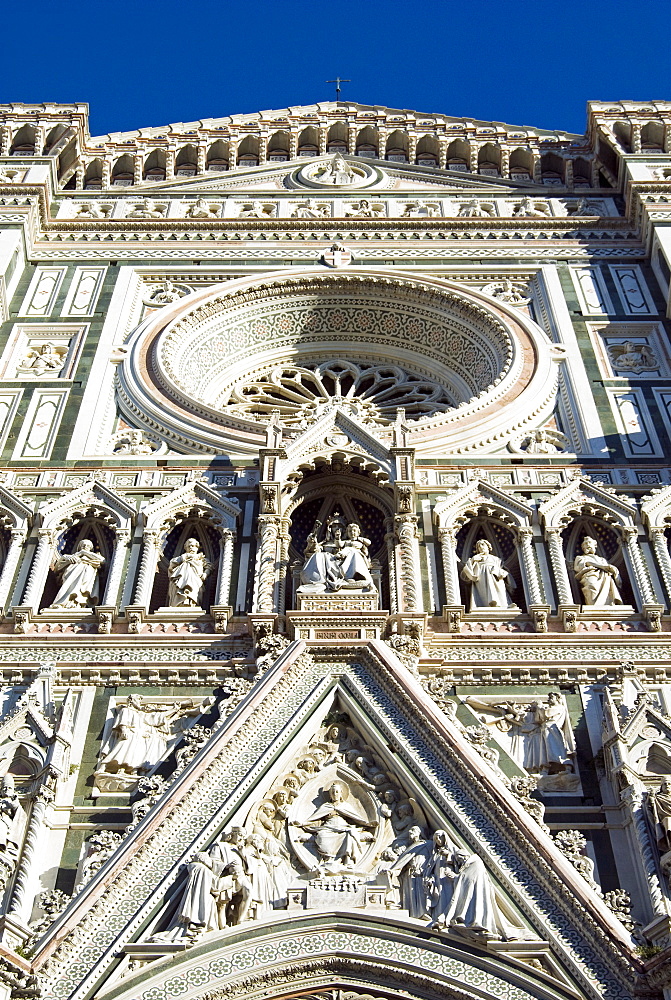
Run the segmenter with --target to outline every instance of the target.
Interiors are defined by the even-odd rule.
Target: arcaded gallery
[[[0,105],[0,1000],[671,1000],[671,305],[671,103],[589,103],[584,136],[340,101],[92,137],[86,104]]]

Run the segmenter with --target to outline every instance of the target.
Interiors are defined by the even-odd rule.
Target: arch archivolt
[[[325,913],[321,918],[294,916],[291,922],[282,921],[258,925],[254,937],[244,936],[236,927],[212,936],[210,941],[152,964],[152,976],[133,974],[111,984],[115,1000],[172,1000],[174,983],[179,981],[182,1000],[231,1000],[250,997],[278,1000],[303,997],[307,1000],[334,1000],[334,990],[342,990],[350,1000],[393,1000],[397,997],[454,1000],[488,1000],[494,996],[510,1000],[558,1000],[566,994],[555,987],[566,982],[545,942],[531,942],[518,959],[478,954],[476,959],[458,942],[422,928],[424,941],[417,937],[417,928],[387,912],[382,919],[366,918],[352,910],[345,921]],[[98,992],[101,1000],[112,992]]]

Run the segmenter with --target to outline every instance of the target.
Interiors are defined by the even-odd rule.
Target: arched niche
[[[319,132],[317,128],[313,126],[309,126],[301,131],[298,137],[298,156],[309,157],[318,155],[319,149]]]
[[[577,517],[566,526],[562,533],[562,544],[572,591],[575,603],[579,605],[585,604],[583,593],[575,576],[574,561],[581,552],[582,541],[586,537],[593,537],[597,543],[596,555],[604,558],[619,571],[621,583],[618,587],[624,605],[637,605],[629,574],[629,570],[624,556],[621,536],[614,526],[605,520],[582,515]]]
[[[164,150],[160,149],[155,149],[148,154],[145,160],[143,175],[144,180],[149,181],[163,181],[166,177],[166,154]]]
[[[124,154],[117,159],[113,165],[111,177],[113,186],[129,186],[133,184],[134,180],[134,162],[133,157],[129,154]]]
[[[288,161],[290,153],[290,134],[285,131],[277,131],[269,138],[267,146],[268,151],[267,156],[268,160],[272,162],[281,162]]]
[[[377,158],[379,146],[379,137],[377,129],[371,126],[367,126],[359,131],[356,141],[356,155],[364,157]]]
[[[409,145],[408,136],[406,132],[402,130],[395,130],[388,136],[386,146],[386,159],[395,162],[408,162],[409,152]]]
[[[221,558],[220,532],[211,519],[194,511],[178,521],[173,527],[168,529],[163,536],[149,608],[150,613],[168,605],[168,569],[171,558],[182,554],[189,539],[197,540],[205,557],[211,565],[211,570],[204,582],[202,598],[202,607],[205,611],[216,602],[216,593],[219,562]]]
[[[491,176],[500,176],[501,168],[501,149],[497,144],[489,143],[485,143],[480,149],[478,153],[478,169],[480,173]]]
[[[100,190],[102,187],[103,171],[103,161],[100,159],[94,159],[87,164],[85,172],[83,186],[85,190]]]
[[[229,144],[222,140],[218,140],[208,147],[207,151],[206,166],[206,170],[214,172],[229,170]]]
[[[327,137],[327,152],[349,152],[349,141],[347,123],[343,121],[334,123],[328,130]]]
[[[8,773],[13,776],[18,793],[30,792],[45,767],[47,758],[47,752],[35,742],[28,740],[19,741],[15,739],[10,739],[0,747],[0,775]]]
[[[534,155],[530,149],[518,147],[511,152],[509,166],[510,177],[514,180],[530,180],[533,178],[534,166]]]
[[[525,611],[527,606],[524,583],[514,531],[511,526],[498,519],[481,514],[468,520],[457,533],[456,553],[461,567],[476,553],[477,542],[483,539],[488,541],[493,555],[501,559],[503,568],[509,572],[508,596],[511,603]],[[460,588],[463,605],[469,610],[472,584],[463,580],[460,575]]]
[[[179,150],[175,163],[175,176],[193,176],[197,173],[198,153],[196,148],[193,144],[188,144]]]
[[[54,559],[50,565],[39,606],[41,610],[50,608],[61,586],[61,574],[54,569],[55,561],[59,556],[74,554],[80,542],[87,540],[93,544],[93,551],[102,555],[105,561],[98,571],[98,588],[99,594],[96,604],[102,604],[106,588],[107,579],[114,552],[115,538],[113,529],[104,517],[88,513],[77,519],[58,533],[54,549]]]
[[[460,139],[456,139],[451,142],[447,151],[447,168],[451,170],[462,171],[470,171],[470,145],[467,141]]]
[[[316,520],[321,522],[320,541],[323,537],[329,517],[340,514],[347,523],[355,522],[360,525],[362,536],[370,540],[369,553],[372,575],[380,594],[380,607],[390,607],[390,549],[388,535],[391,529],[393,513],[393,497],[391,491],[378,486],[370,475],[334,457],[331,462],[324,461],[304,476],[295,498],[286,512],[289,538],[286,589],[286,607],[295,606],[295,592],[300,583],[300,571],[305,561],[304,554],[309,533],[314,530]]]
[[[237,161],[240,166],[254,166],[258,165],[259,159],[259,139],[255,136],[248,135],[243,138],[239,144],[237,154]]]
[[[56,126],[50,130],[46,137],[43,150],[43,154],[46,155],[52,152],[55,147],[67,132],[67,127],[61,124]]]
[[[10,155],[25,156],[34,155],[36,151],[36,130],[32,125],[26,124],[19,128],[15,134],[10,149]]]
[[[642,151],[651,152],[662,153],[664,149],[665,128],[663,124],[658,122],[648,122],[642,127],[640,137]]]

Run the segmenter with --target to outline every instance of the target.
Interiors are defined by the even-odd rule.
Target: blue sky
[[[359,102],[583,133],[587,100],[671,100],[671,61],[667,55],[671,23],[670,0],[598,3],[587,0],[425,0],[420,2],[345,0],[257,0],[138,0],[134,3],[91,0],[37,0],[2,4],[3,43],[0,64],[0,102],[89,102],[92,134],[331,100],[335,89],[325,82],[338,74],[353,81],[343,86],[343,96]]]

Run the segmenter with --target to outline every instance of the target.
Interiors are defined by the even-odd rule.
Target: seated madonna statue
[[[368,551],[370,540],[362,536],[360,527],[355,521],[347,524],[340,515],[335,514],[328,520],[323,541],[318,540],[322,523],[317,521],[308,537],[304,555],[304,563],[300,576],[301,586],[297,589],[300,594],[335,592],[346,590],[362,593],[375,592],[376,588],[370,572],[370,562]]]

